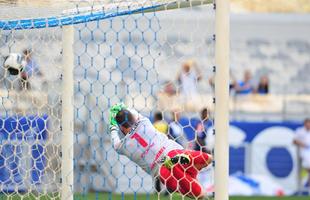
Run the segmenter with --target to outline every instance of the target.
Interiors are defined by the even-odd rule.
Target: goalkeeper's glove
[[[189,164],[191,160],[189,156],[185,154],[179,154],[175,155],[175,156],[171,158],[168,156],[165,157],[163,163],[163,164],[166,168],[171,169],[174,165],[178,163],[182,165],[184,165]]]
[[[123,109],[127,109],[127,106],[123,103],[118,103],[114,105],[110,108],[109,116],[109,120],[110,126],[117,126],[117,123],[115,118],[119,111],[121,111]]]

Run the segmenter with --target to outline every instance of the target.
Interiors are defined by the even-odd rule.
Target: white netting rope
[[[74,48],[74,112],[74,193],[87,195],[92,192],[133,193],[152,193],[154,189],[151,177],[126,158],[115,153],[107,136],[107,113],[110,106],[119,101],[124,101],[127,105],[136,109],[147,117],[152,116],[156,110],[161,111],[166,120],[172,111],[182,115],[182,121],[178,122],[185,132],[186,148],[192,148],[191,144],[196,138],[196,127],[200,120],[199,112],[206,106],[212,110],[211,89],[207,86],[214,62],[214,46],[213,42],[214,24],[212,6],[197,7],[159,12],[140,13],[75,25]],[[1,30],[0,49],[1,55],[6,56],[12,53],[28,54],[22,50],[27,50],[34,63],[28,66],[29,74],[22,73],[17,76],[12,76],[2,67],[1,81],[3,86],[1,90],[3,125],[1,130],[11,136],[1,138],[1,159],[0,166],[7,178],[0,180],[0,189],[7,197],[20,196],[38,196],[55,198],[60,197],[61,185],[60,179],[61,174],[61,113],[62,55],[62,29],[58,27],[51,28],[18,30]],[[181,85],[175,87],[175,93],[170,97],[166,82],[176,84],[176,73],[185,62],[200,69],[201,80],[198,85],[198,93],[188,99],[184,98]],[[60,7],[44,9],[41,4],[39,10],[26,6],[13,8],[12,13],[17,12],[16,16],[12,15],[1,16],[1,20],[20,18],[20,13],[26,12],[25,18],[38,16],[50,16],[63,13]],[[201,180],[210,179],[202,185],[212,193],[212,174],[202,176]],[[100,2],[95,1],[91,3],[84,1],[75,7],[100,7]],[[6,5],[2,9],[6,9],[12,5]],[[78,2],[69,2],[72,5]]]

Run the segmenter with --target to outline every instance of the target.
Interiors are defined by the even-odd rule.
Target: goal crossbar
[[[63,11],[61,15],[52,17],[42,18],[37,18],[16,20],[0,20],[0,29],[5,30],[12,30],[35,29],[62,26],[78,24],[84,23],[111,18],[119,16],[141,13],[160,11],[164,10],[168,10],[191,7],[195,6],[199,6],[213,3],[213,0],[184,0],[180,1],[162,0],[157,1],[127,2],[120,4],[113,3],[100,6],[86,7],[77,8]]]

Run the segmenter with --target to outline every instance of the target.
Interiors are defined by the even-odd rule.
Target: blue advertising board
[[[12,116],[4,118],[0,118],[0,187],[4,189],[2,191],[10,192],[18,190],[19,191],[25,191],[28,184],[37,185],[42,183],[42,179],[46,164],[45,143],[48,137],[48,118],[47,114],[42,116]]]
[[[293,142],[295,131],[298,127],[302,126],[301,122],[259,122],[231,121],[229,129],[229,140],[230,144],[229,151],[229,171],[230,175],[245,174],[263,175],[268,177],[283,187],[285,192],[292,193],[298,189],[298,176],[299,170],[297,149]],[[200,120],[182,118],[180,122],[186,135],[187,139],[191,141],[195,138],[195,129]],[[214,137],[212,133],[212,124],[210,124],[206,140],[206,143],[209,148],[214,145]]]

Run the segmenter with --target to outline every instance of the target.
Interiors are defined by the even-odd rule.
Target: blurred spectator
[[[171,96],[175,95],[176,94],[176,90],[174,85],[173,82],[169,81],[168,81],[164,83],[164,87],[163,91],[166,95]]]
[[[198,92],[197,86],[197,82],[201,80],[201,73],[196,65],[193,61],[188,61],[183,64],[182,68],[177,77],[178,83],[180,84],[181,90],[181,95],[182,93],[185,97],[190,99],[194,97]]]
[[[30,89],[31,87],[29,80],[31,77],[36,76],[42,76],[42,74],[36,62],[32,57],[32,53],[33,53],[31,49],[26,49],[24,50],[23,51],[23,55],[26,61],[26,65],[23,72],[21,74],[21,84],[23,89]]]
[[[300,151],[300,155],[302,162],[302,167],[307,170],[308,174],[308,179],[306,185],[306,186],[310,188],[310,118],[306,118],[304,122],[304,126],[299,128],[296,130],[296,134],[294,140],[294,144],[298,146]]]
[[[267,75],[262,75],[264,76],[261,76],[257,87],[255,88],[254,92],[260,94],[268,94],[269,92],[269,80]]]
[[[179,123],[180,119],[180,113],[177,111],[176,111],[172,113],[173,119],[173,121],[169,123],[169,128],[168,137],[169,137],[177,142],[184,147],[186,147],[187,143],[187,141],[186,141],[182,125]]]
[[[252,93],[254,88],[253,84],[252,75],[250,71],[248,70],[247,69],[244,73],[244,78],[243,80],[236,83],[235,88],[234,88],[237,94],[248,94]]]
[[[41,76],[42,74],[39,68],[39,67],[36,62],[33,58],[32,55],[33,53],[31,49],[25,49],[24,51],[23,49],[23,54],[25,58],[26,61],[26,65],[24,71],[25,75],[27,75],[27,77],[30,77],[34,75]]]
[[[206,108],[204,108],[201,112],[201,120],[197,125],[195,129],[196,130],[196,134],[195,141],[194,150],[203,151],[203,152],[207,152],[206,145],[206,140],[208,128],[211,126],[211,123],[209,119],[208,113],[208,109]]]
[[[162,112],[156,112],[154,115],[154,122],[153,124],[157,131],[158,130],[160,132],[165,134],[166,136],[168,133],[168,124],[163,118]]]

